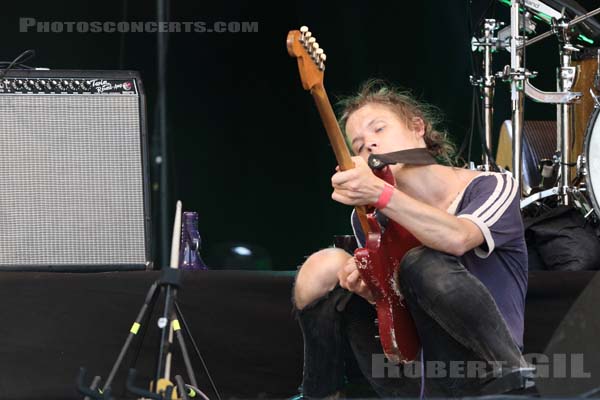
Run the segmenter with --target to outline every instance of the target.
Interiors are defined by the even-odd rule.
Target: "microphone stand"
[[[197,389],[198,386],[182,331],[182,327],[196,349],[197,347],[177,303],[177,296],[181,286],[181,271],[178,267],[181,226],[181,202],[178,201],[173,233],[170,267],[162,269],[160,278],[152,284],[148,291],[143,304],[134,322],[115,362],[103,386],[100,390],[101,376],[95,376],[89,387],[85,385],[86,369],[82,367],[77,380],[77,388],[80,393],[86,396],[85,399],[104,400],[115,400],[112,396],[112,383],[135,337],[141,333],[143,337],[147,328],[147,320],[155,306],[160,293],[164,293],[164,307],[162,315],[157,322],[161,332],[155,377],[150,391],[140,387],[135,386],[136,370],[131,367],[127,379],[126,388],[132,394],[156,400],[171,400],[175,389],[180,399],[185,400],[189,399],[187,392],[198,394],[207,399],[205,395]],[[186,370],[190,385],[186,385],[180,375],[175,376],[175,385],[170,380],[171,358],[171,350],[173,335],[177,339]],[[134,359],[138,359],[139,347]],[[220,397],[213,385],[218,397]]]

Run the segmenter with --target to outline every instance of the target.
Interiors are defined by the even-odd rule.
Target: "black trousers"
[[[425,376],[425,387],[428,395],[453,396],[476,395],[484,382],[500,373],[499,368],[504,371],[525,366],[524,361],[495,302],[486,287],[463,266],[456,257],[420,246],[408,252],[401,262],[400,288],[416,325],[422,345],[422,360],[405,365],[394,366],[385,359],[379,340],[377,327],[374,322],[376,315],[375,308],[363,299],[338,286],[326,296],[295,312],[304,338],[304,367],[302,389],[304,396],[318,398],[330,395],[344,389],[349,347],[361,371],[376,392],[383,397],[418,396],[421,385],[421,376]]]

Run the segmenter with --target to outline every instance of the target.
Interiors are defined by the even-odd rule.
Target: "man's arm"
[[[459,218],[446,212],[419,201],[394,188],[392,196],[387,206],[380,211],[387,217],[401,225],[410,232],[424,245],[433,249],[454,255],[459,256],[484,243],[483,233],[475,223],[467,219]],[[336,173],[332,178],[332,184],[335,190],[332,195],[333,200],[350,205],[361,205],[374,204],[383,190],[385,182],[374,175],[364,160],[359,157],[353,157],[356,166],[354,169]]]
[[[385,208],[381,209],[382,213],[408,230],[424,245],[433,249],[457,256],[461,256],[472,249],[477,247],[484,243],[484,237],[479,227],[469,220],[460,218],[417,200],[394,188],[391,200]]]

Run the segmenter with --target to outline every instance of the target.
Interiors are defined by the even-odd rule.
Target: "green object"
[[[552,20],[552,17],[542,12],[536,11],[535,10],[536,15],[533,15],[534,19],[542,20],[550,24]],[[502,3],[508,6],[511,6],[512,4],[510,0],[499,0],[501,4]],[[518,9],[522,12],[525,10],[521,7]]]
[[[585,42],[590,44],[594,44],[595,43],[594,40],[591,39],[582,34],[580,34],[579,36],[578,34],[578,39],[579,39]]]

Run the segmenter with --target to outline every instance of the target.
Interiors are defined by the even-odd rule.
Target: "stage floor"
[[[81,365],[88,367],[88,381],[96,374],[106,378],[153,281],[159,277],[159,272],[140,272],[68,273],[6,272],[0,275],[0,312],[3,322],[0,327],[0,399],[81,399],[74,388]],[[223,398],[285,398],[295,393],[300,382],[302,363],[302,341],[300,332],[292,316],[290,299],[294,272],[203,271],[185,273],[179,299],[182,310]],[[531,272],[526,313],[525,352],[543,352],[555,331],[575,301],[592,280],[595,272]],[[137,363],[139,374],[138,384],[143,385],[151,379],[158,350],[157,313],[150,321],[148,335],[144,338]],[[189,349],[201,389],[214,398],[205,374],[190,345]],[[126,371],[123,367],[114,385],[117,395],[123,387]],[[175,354],[175,370],[184,375],[179,354]],[[133,358],[134,346],[124,365],[129,366]],[[162,311],[163,302],[161,297],[155,311]]]

